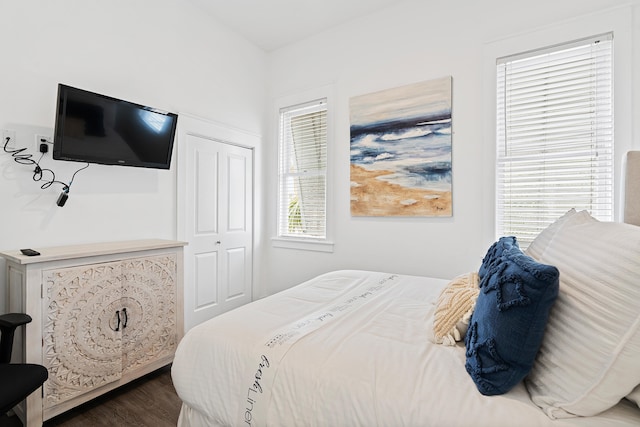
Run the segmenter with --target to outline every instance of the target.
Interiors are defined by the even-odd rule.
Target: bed
[[[448,280],[370,271],[345,270],[326,273],[292,288],[218,316],[189,330],[179,345],[172,368],[173,383],[183,403],[178,426],[540,426],[640,426],[640,226],[596,221],[586,212],[571,209],[543,231],[525,251],[513,237],[503,237],[489,246],[478,269]]]

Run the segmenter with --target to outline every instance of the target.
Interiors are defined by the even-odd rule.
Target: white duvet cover
[[[406,426],[640,426],[640,408],[625,400],[610,410],[595,417],[551,420],[531,401],[522,383],[505,395],[488,397],[480,394],[464,368],[464,345],[449,347],[430,342],[431,317],[438,295],[448,280],[365,271],[338,271],[322,275],[298,286],[224,314],[202,324],[189,331],[179,345],[172,368],[173,383],[183,403],[179,426],[387,426],[391,427]]]

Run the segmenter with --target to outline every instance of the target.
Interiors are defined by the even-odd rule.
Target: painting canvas
[[[452,142],[451,137],[452,121],[451,112],[452,90],[452,77],[447,77],[418,83],[350,98],[351,200],[351,215],[356,216],[409,216],[444,217],[452,215],[452,169],[451,162]]]

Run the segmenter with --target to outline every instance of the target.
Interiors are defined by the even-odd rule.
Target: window
[[[613,220],[613,103],[612,61],[613,39],[611,33],[600,36],[528,53],[497,59],[497,171],[496,223],[498,236],[515,235],[524,249],[540,231],[571,208],[588,211],[599,220]]]
[[[327,102],[324,98],[317,101],[292,106],[280,109],[279,140],[279,164],[278,237],[285,238],[300,238],[319,241],[326,239],[326,198],[327,176]]]

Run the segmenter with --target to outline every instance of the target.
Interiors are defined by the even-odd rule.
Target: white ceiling
[[[271,51],[336,26],[387,7],[403,0],[189,0],[204,9],[216,19],[264,50]]]

